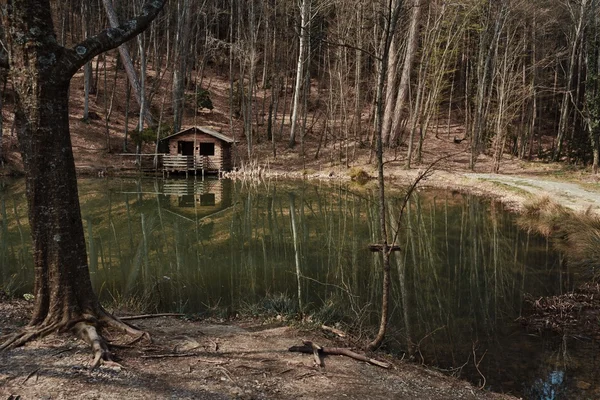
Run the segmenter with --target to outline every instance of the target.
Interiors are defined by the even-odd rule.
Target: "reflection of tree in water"
[[[376,242],[378,228],[377,207],[369,192],[353,193],[344,187],[277,184],[223,186],[221,206],[215,210],[210,207],[180,207],[153,182],[108,181],[102,189],[84,181],[81,189],[83,218],[92,222],[86,233],[93,241],[98,263],[94,281],[104,300],[113,302],[116,308],[137,302],[150,310],[234,314],[241,308],[257,310],[269,303],[271,309],[295,311],[297,307],[272,305],[302,303],[303,312],[317,322],[340,323],[342,328],[365,334],[376,324],[381,284],[377,270],[380,256],[367,251],[368,244]],[[470,196],[439,192],[423,192],[412,197],[400,227],[399,245],[403,251],[393,254],[393,312],[390,323],[393,334],[387,345],[395,351],[410,351],[418,360],[448,368],[463,368],[454,371],[475,380],[481,378],[473,363],[473,352],[480,363],[479,370],[499,390],[516,390],[501,383],[513,381],[513,385],[539,378],[538,368],[520,369],[506,357],[529,357],[531,362],[543,363],[534,355],[523,352],[513,330],[505,324],[519,316],[524,292],[542,294],[560,292],[559,267],[545,240],[520,230],[513,224],[513,217],[487,201]],[[394,208],[404,194],[390,195],[390,223],[395,227]],[[7,206],[9,236],[18,243],[18,233]]]
[[[28,290],[33,280],[33,261],[31,255],[31,244],[26,205],[24,195],[24,181],[18,181],[14,183],[0,183],[0,190],[0,292],[19,295]]]
[[[509,328],[511,322],[520,315],[524,292],[537,293],[560,291],[558,261],[547,249],[547,242],[539,237],[519,230],[514,224],[513,217],[503,211],[496,205],[471,196],[440,194],[434,196],[424,194],[412,198],[401,226],[400,242],[403,252],[395,257],[398,284],[394,290],[395,303],[403,305],[391,317],[402,339],[399,348],[405,349],[420,361],[450,369],[461,367],[453,371],[478,383],[494,383],[496,390],[515,390],[514,386],[501,386],[507,382],[519,382],[528,376],[536,376],[536,369],[520,370],[501,362],[518,351],[507,336],[519,334],[519,327]],[[476,365],[483,358],[483,363]]]

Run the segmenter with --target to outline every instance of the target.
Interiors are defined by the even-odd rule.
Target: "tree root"
[[[145,338],[149,343],[152,343],[152,339],[149,333],[145,331],[141,330],[136,327],[125,322],[118,318],[103,311],[100,317],[100,322],[105,325],[112,328],[119,330],[135,338],[132,342],[128,343],[129,346]]]
[[[59,324],[53,324],[43,327],[25,327],[22,331],[15,334],[9,337],[5,342],[0,345],[0,351],[13,348],[19,347],[23,345],[28,342],[37,338],[46,336],[53,332],[57,331],[61,328]]]
[[[70,330],[78,337],[82,339],[90,345],[94,357],[89,370],[92,371],[104,362],[108,364],[122,366],[114,361],[113,356],[109,348],[109,344],[105,338],[99,334],[99,330],[103,328],[113,328],[136,338],[130,344],[146,339],[151,343],[152,341],[149,333],[139,329],[120,320],[102,309],[97,312],[97,317],[89,314],[78,320],[63,321],[46,325],[28,326],[21,331],[9,337],[4,343],[0,344],[0,351],[21,346],[32,340],[43,337],[55,332]]]
[[[93,323],[86,321],[78,322],[73,328],[76,334],[90,345],[94,354],[94,358],[89,371],[92,371],[104,362],[122,367],[121,365],[115,362],[111,353],[107,341],[98,332],[97,328],[102,327],[106,327],[115,329],[134,337],[136,338],[127,345],[135,343],[145,338],[151,343],[152,340],[148,332],[139,329],[122,321],[103,310],[98,313],[99,315],[97,322]]]
[[[85,340],[90,346],[94,354],[94,358],[89,371],[92,371],[100,365],[102,361],[113,361],[111,353],[104,338],[98,334],[96,327],[86,322],[80,322],[75,325],[74,329],[78,336]]]

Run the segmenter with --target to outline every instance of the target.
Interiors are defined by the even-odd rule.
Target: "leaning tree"
[[[80,212],[75,168],[69,129],[69,88],[71,79],[78,70],[94,57],[118,46],[145,30],[156,17],[167,0],[149,0],[145,2],[139,15],[118,27],[105,30],[69,48],[58,44],[52,18],[51,2],[47,0],[8,0],[0,2],[6,52],[0,61],[0,65],[8,70],[15,92],[15,121],[26,177],[28,210],[32,236],[35,277],[34,289],[35,303],[33,315],[27,327],[3,343],[0,350],[21,345],[32,339],[55,332],[71,331],[91,345],[94,355],[93,368],[111,356],[106,343],[100,334],[102,328],[113,327],[132,335],[146,335],[111,315],[103,309],[92,289],[89,273],[84,235]]]

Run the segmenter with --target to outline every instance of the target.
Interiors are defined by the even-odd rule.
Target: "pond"
[[[381,294],[381,255],[368,251],[368,244],[377,243],[379,228],[377,202],[372,191],[345,185],[273,182],[246,184],[224,180],[183,180],[87,179],[78,181],[92,282],[102,301],[111,308],[144,309],[149,312],[180,312],[203,316],[228,317],[243,314],[293,315],[299,312],[314,321],[351,329],[365,340],[375,331]],[[400,225],[396,220],[404,192],[390,192],[388,200],[391,226],[399,226],[398,241],[402,251],[393,254],[392,315],[386,348],[391,352],[460,377],[491,390],[510,393],[532,399],[551,399],[589,397],[598,389],[597,343],[586,338],[543,337],[535,332],[526,332],[518,321],[524,309],[526,294],[535,297],[563,293],[575,287],[575,276],[546,239],[518,228],[515,215],[504,210],[500,204],[459,192],[423,190],[411,198]],[[3,182],[0,191],[0,288],[20,295],[31,291],[33,274],[24,181]]]

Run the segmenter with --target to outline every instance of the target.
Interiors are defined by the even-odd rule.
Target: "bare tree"
[[[388,244],[388,237],[386,221],[386,208],[383,151],[382,121],[383,113],[383,96],[385,80],[387,73],[387,69],[392,37],[395,30],[403,2],[399,1],[389,0],[385,11],[386,21],[382,36],[382,45],[380,61],[380,68],[378,77],[376,106],[377,122],[376,129],[377,147],[378,181],[379,191],[378,195],[381,250],[383,261],[383,275],[382,292],[381,315],[378,333],[374,339],[368,344],[369,349],[376,349],[381,345],[385,337],[389,315],[389,302],[391,278],[390,269],[390,248]]]
[[[568,125],[570,111],[573,100],[573,91],[576,87],[575,77],[578,53],[580,48],[585,25],[587,9],[589,2],[588,0],[579,0],[579,10],[573,8],[573,6],[570,1],[565,2],[568,8],[569,14],[575,24],[573,32],[571,36],[570,51],[570,56],[568,62],[568,70],[566,78],[566,86],[562,100],[560,110],[560,118],[553,158],[554,162],[560,159]]]
[[[393,109],[393,117],[387,132],[384,131],[384,140],[388,143],[394,143],[399,139],[400,125],[403,114],[404,105],[407,99],[411,73],[415,56],[418,46],[418,26],[421,10],[421,0],[413,0],[411,11],[410,23],[406,43],[406,48],[404,56],[402,71],[398,88],[395,105]]]
[[[307,60],[308,33],[309,29],[311,8],[312,0],[302,0],[300,11],[300,21],[299,44],[298,59],[296,71],[296,76],[293,101],[292,102],[292,112],[289,145],[290,147],[294,147],[296,143],[296,131],[301,88],[304,75],[304,71]]]
[[[173,70],[173,111],[174,117],[173,128],[174,132],[181,131],[185,99],[185,79],[187,71],[188,48],[190,31],[191,13],[190,4],[190,0],[179,0],[177,3],[177,21],[175,43],[175,66]]]

